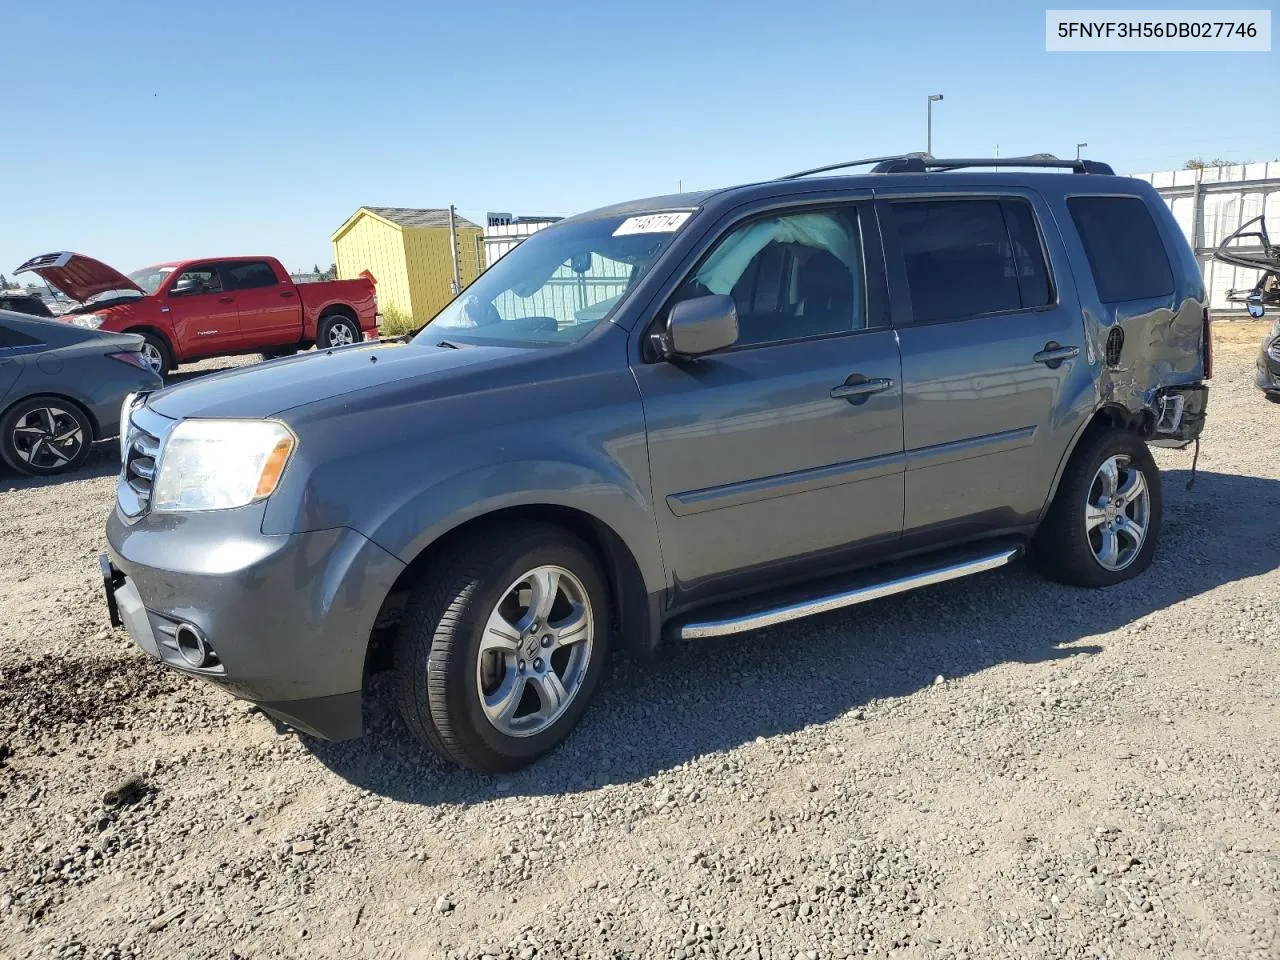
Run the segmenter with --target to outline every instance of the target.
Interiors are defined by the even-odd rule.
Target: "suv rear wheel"
[[[557,527],[536,523],[494,529],[437,559],[409,602],[394,650],[400,712],[414,736],[446,759],[484,774],[516,770],[543,756],[567,736],[586,708],[599,683],[608,652],[609,626],[608,594],[594,555],[581,541]]]
[[[1107,430],[1086,438],[1072,456],[1049,512],[1033,540],[1035,563],[1044,575],[1059,582],[1086,587],[1106,587],[1139,575],[1150,565],[1160,536],[1162,517],[1162,497],[1159,471],[1143,439],[1127,431]]]

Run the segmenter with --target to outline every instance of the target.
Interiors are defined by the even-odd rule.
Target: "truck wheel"
[[[172,352],[167,343],[156,334],[148,332],[142,332],[144,343],[141,351],[152,369],[163,377],[175,368]]]
[[[1140,437],[1127,431],[1109,430],[1086,438],[1071,458],[1049,511],[1032,541],[1035,564],[1046,577],[1059,582],[1084,587],[1105,587],[1135,577],[1149,567],[1159,540],[1162,518],[1162,495],[1159,471],[1147,446]]]
[[[326,349],[344,346],[362,341],[363,335],[357,322],[343,314],[332,314],[321,320],[318,331],[317,340],[317,348]]]
[[[600,682],[609,647],[609,598],[594,555],[578,538],[546,524],[522,524],[491,530],[438,558],[410,600],[394,647],[400,713],[414,736],[447,760],[484,774],[511,771],[532,763],[560,743],[578,722]]]
[[[14,404],[0,419],[0,454],[8,465],[18,472],[32,476],[52,476],[72,469],[83,463],[90,453],[93,437],[92,425],[83,411],[73,403],[56,397],[33,397]]]

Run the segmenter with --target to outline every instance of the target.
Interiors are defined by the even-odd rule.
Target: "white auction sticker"
[[[671,233],[679,229],[691,215],[692,211],[679,211],[675,212],[659,213],[630,217],[623,221],[613,232],[613,236],[618,236],[649,233]]]
[[[1059,10],[1046,10],[1046,51],[1096,51],[1129,52],[1189,51],[1267,52],[1271,50],[1271,10]]]

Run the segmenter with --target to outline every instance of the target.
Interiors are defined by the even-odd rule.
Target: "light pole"
[[[1081,149],[1087,147],[1088,147],[1088,143],[1076,143],[1076,159],[1079,160],[1081,155]]]
[[[927,99],[927,146],[926,153],[932,157],[931,142],[932,112],[932,106],[934,102],[943,100],[943,94],[938,94],[934,95],[929,95]]]

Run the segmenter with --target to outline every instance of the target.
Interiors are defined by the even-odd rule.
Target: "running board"
[[[1020,556],[1023,551],[1022,545],[1013,545],[991,552],[984,552],[938,567],[921,570],[904,576],[867,583],[857,587],[724,618],[686,622],[679,627],[678,638],[684,640],[719,637],[763,628],[818,614],[824,613],[893,595],[991,570],[1006,565]]]

